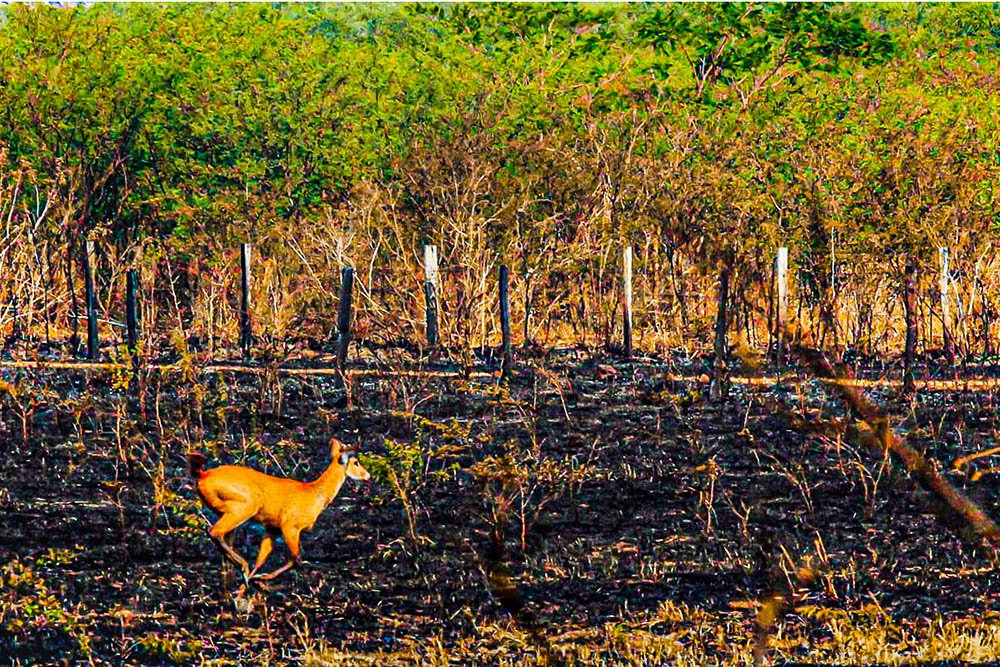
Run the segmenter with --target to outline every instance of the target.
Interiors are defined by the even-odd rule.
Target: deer
[[[330,442],[331,463],[315,481],[303,482],[293,479],[273,476],[245,466],[227,465],[206,469],[207,459],[203,453],[195,451],[188,454],[189,471],[204,504],[221,515],[208,532],[225,557],[241,569],[244,583],[238,594],[238,600],[253,580],[265,581],[274,579],[301,562],[300,534],[311,530],[319,516],[336,498],[347,478],[365,482],[372,476],[358,461],[355,450],[347,448],[334,437]],[[266,530],[253,567],[231,546],[234,529],[251,520],[261,523]],[[281,536],[291,555],[285,564],[266,574],[258,573],[273,550],[275,539]]]

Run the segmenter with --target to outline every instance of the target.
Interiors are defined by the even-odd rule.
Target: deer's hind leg
[[[222,560],[222,571],[223,579],[222,583],[224,591],[228,591],[232,583],[232,577],[234,569],[234,564],[225,552],[220,553]],[[229,532],[223,539],[228,546],[232,548],[235,534],[234,532]]]
[[[210,535],[224,555],[241,569],[244,581],[248,582],[250,569],[248,563],[231,545],[231,534],[234,530],[252,517],[255,512],[248,508],[239,508],[226,512],[209,530]]]

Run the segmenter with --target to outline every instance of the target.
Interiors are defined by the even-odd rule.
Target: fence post
[[[251,295],[250,291],[251,251],[251,243],[241,243],[241,290],[240,313],[240,345],[244,360],[250,360],[253,341],[250,314],[250,305]]]
[[[824,325],[820,345],[821,349],[825,347],[826,332],[832,334],[835,358],[839,364],[841,359],[839,328],[837,321],[838,303],[837,280],[837,264],[835,250],[836,231],[832,230],[830,237],[830,260],[829,291],[822,309]]]
[[[499,295],[502,342],[502,357],[501,376],[505,380],[511,376],[513,363],[512,356],[509,299],[508,295],[509,279],[508,267],[504,264],[499,267]]]
[[[941,308],[942,312],[942,326],[943,348],[949,363],[954,363],[954,342],[951,331],[949,295],[948,293],[950,280],[949,267],[949,248],[939,248],[940,270],[939,284]]]
[[[73,242],[71,238],[67,243],[66,254],[65,271],[67,284],[70,295],[70,300],[72,316],[72,329],[69,342],[72,354],[76,357],[79,353],[80,347],[79,325],[80,317],[80,311],[77,292],[75,286],[74,276],[75,272],[75,250]]]
[[[730,271],[730,262],[726,261],[720,271],[717,305],[717,315],[714,348],[715,357],[713,375],[710,391],[711,400],[723,400],[728,397],[728,337],[727,332],[728,322],[727,311]]]
[[[429,346],[436,346],[439,340],[438,325],[438,252],[436,245],[426,244],[424,248],[424,257],[425,279],[424,283],[426,304],[425,313],[427,342]]]
[[[87,359],[94,360],[98,358],[99,352],[98,325],[96,307],[96,270],[94,254],[94,242],[86,239],[83,260],[85,279],[85,301],[88,325],[87,348]]]
[[[904,281],[904,305],[906,329],[906,335],[904,357],[904,374],[903,378],[904,390],[907,394],[912,394],[915,390],[913,374],[913,364],[915,352],[917,332],[916,325],[916,292],[915,279],[916,267],[911,261],[905,266]]]
[[[788,247],[778,247],[775,263],[776,289],[777,293],[776,314],[776,359],[779,367],[784,366],[785,358],[785,338],[788,321],[787,275],[788,261]]]
[[[7,340],[7,343],[12,343],[21,340],[23,336],[21,322],[21,317],[17,295],[15,294],[11,296],[10,305],[12,324],[11,334]]]
[[[350,329],[352,306],[352,294],[354,278],[354,269],[350,267],[343,267],[338,312],[337,364],[341,374],[342,380],[350,341]]]
[[[633,328],[632,307],[632,268],[633,250],[632,246],[628,246],[624,249],[623,256],[623,293],[624,298],[623,321],[624,351],[626,359],[631,360],[633,355],[633,349],[632,332]]]
[[[137,300],[138,280],[138,271],[133,268],[127,271],[126,276],[126,342],[127,348],[133,359],[133,364],[137,366],[138,322]]]
[[[533,300],[532,296],[531,283],[532,278],[530,270],[525,265],[524,304],[523,337],[522,348],[526,350],[532,347],[532,342],[530,332],[530,319],[532,312]]]

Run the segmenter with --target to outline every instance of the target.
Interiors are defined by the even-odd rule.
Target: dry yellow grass
[[[815,607],[799,607],[796,623],[779,627],[770,642],[768,661],[793,661],[799,664],[861,664],[910,665],[927,662],[956,661],[985,664],[1000,655],[1000,620],[999,616],[894,620],[873,605],[852,611]],[[698,666],[752,665],[753,661],[753,628],[746,615],[714,615],[692,607],[668,602],[654,615],[640,623],[636,619],[570,631],[550,637],[550,649],[556,663],[572,667],[587,665],[618,665],[630,667],[650,667],[655,665]],[[542,666],[551,663],[529,637],[509,624],[479,626],[475,635],[448,642],[441,636],[408,639],[403,648],[392,651],[368,653],[316,644],[306,647],[303,663],[306,667],[359,667],[368,665],[445,667],[449,665]]]

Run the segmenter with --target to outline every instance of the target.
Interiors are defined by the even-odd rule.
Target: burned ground
[[[670,379],[665,364],[604,364],[568,356],[524,367],[506,390],[490,374],[401,375],[383,371],[351,378],[349,404],[343,405],[332,376],[242,372],[129,374],[22,369],[6,369],[0,486],[0,654],[12,664],[316,664],[469,661],[502,665],[546,658],[644,665],[614,633],[661,635],[706,660],[739,662],[754,633],[756,602],[804,561],[816,569],[818,581],[798,594],[773,649],[783,658],[820,660],[846,620],[860,627],[873,619],[905,637],[938,620],[991,619],[996,579],[988,552],[962,541],[937,521],[924,494],[898,468],[848,437],[845,409],[815,381],[790,379],[772,387],[735,386],[728,403],[710,403],[696,373],[689,381]],[[357,443],[376,479],[365,487],[351,481],[303,541],[305,563],[254,596],[252,613],[238,614],[222,582],[220,559],[206,532],[209,516],[200,508],[186,473],[184,452],[201,448],[213,464],[238,463],[301,479],[313,477],[327,464],[329,437]],[[996,444],[997,417],[991,392],[933,392],[908,401],[886,388],[868,394],[891,412],[897,431],[943,466],[963,454]],[[957,473],[951,479],[993,511],[994,497],[989,476],[974,486]],[[236,548],[252,555],[261,532],[243,527]],[[519,609],[503,601],[503,583],[512,583]]]

